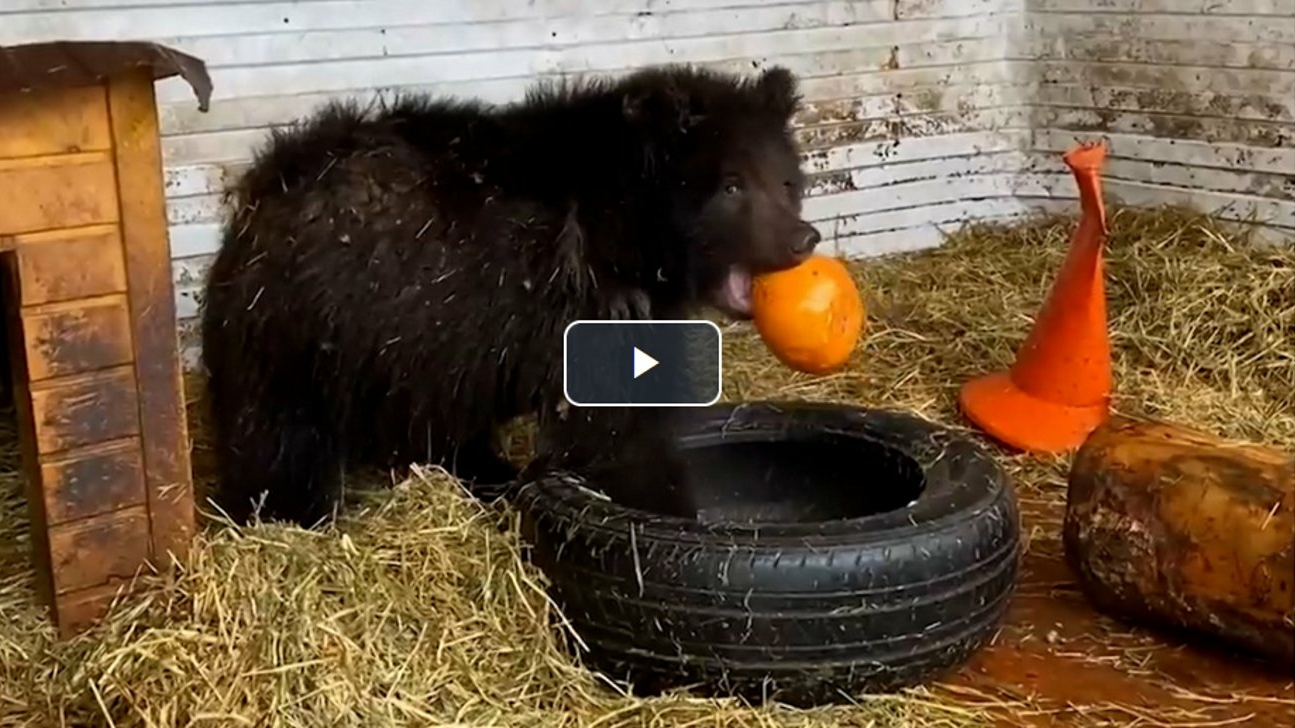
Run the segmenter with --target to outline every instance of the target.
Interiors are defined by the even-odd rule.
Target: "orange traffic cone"
[[[1063,158],[1075,178],[1080,195],[1081,219],[1070,240],[1070,249],[1051,290],[1010,371],[993,373],[967,382],[960,392],[960,405],[966,417],[992,437],[1020,450],[1047,453],[1066,451],[1079,446],[1094,429],[1108,418],[1112,381],[1112,372],[1103,277],[1103,248],[1108,233],[1099,175],[1107,153],[1103,142],[1073,147]]]

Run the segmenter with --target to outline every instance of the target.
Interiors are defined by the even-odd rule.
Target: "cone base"
[[[1036,398],[1017,388],[1007,372],[998,372],[968,381],[960,392],[959,403],[964,415],[988,435],[1011,447],[1033,453],[1058,453],[1076,448],[1082,444],[1089,434],[1109,417],[1108,404],[1080,407],[1049,402]]]

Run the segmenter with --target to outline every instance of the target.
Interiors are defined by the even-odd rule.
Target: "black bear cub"
[[[803,178],[790,122],[800,102],[793,74],[779,67],[748,78],[667,65],[609,79],[538,85],[516,104],[502,105],[408,97],[377,107],[332,103],[289,131],[275,132],[231,192],[233,209],[206,285],[202,323],[203,355],[220,483],[213,499],[232,517],[315,523],[332,515],[341,497],[347,464],[441,463],[462,479],[482,484],[508,483],[519,474],[493,447],[494,428],[514,417],[538,411],[550,463],[672,463],[650,410],[574,410],[563,406],[562,363],[563,330],[574,319],[685,318],[703,304],[748,317],[751,275],[797,265],[813,252],[821,236],[801,215]],[[662,496],[647,469],[633,468],[639,478],[614,479],[623,499],[649,506]]]

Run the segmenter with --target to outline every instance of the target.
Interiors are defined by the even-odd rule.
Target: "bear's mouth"
[[[715,306],[728,315],[741,319],[750,319],[752,315],[752,275],[750,271],[738,266],[733,266],[729,270],[715,293],[713,302]]]

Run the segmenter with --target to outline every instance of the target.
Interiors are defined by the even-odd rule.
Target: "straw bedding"
[[[267,525],[240,530],[216,524],[202,534],[184,574],[156,580],[142,596],[123,602],[101,629],[66,643],[57,643],[32,592],[24,509],[13,438],[3,438],[0,491],[0,726],[76,725],[493,726],[967,726],[987,720],[973,697],[936,688],[858,699],[855,705],[806,711],[692,699],[682,694],[643,700],[625,695],[566,656],[574,640],[543,592],[543,578],[522,560],[511,512],[487,510],[467,498],[450,478],[429,469],[396,486],[362,492],[337,528],[315,533]],[[1114,213],[1108,267],[1108,296],[1116,357],[1117,410],[1187,422],[1232,437],[1295,448],[1295,250],[1257,248],[1208,219],[1173,211]],[[956,388],[972,374],[1009,363],[1063,256],[1072,220],[1043,219],[1011,227],[977,226],[958,232],[941,250],[863,262],[855,268],[869,301],[870,331],[848,370],[820,379],[790,372],[775,362],[747,327],[726,333],[726,398],[795,397],[903,407],[958,427]],[[1066,460],[1003,455],[1024,504],[1031,549],[1057,549]],[[200,402],[191,404],[198,476],[205,474]]]

